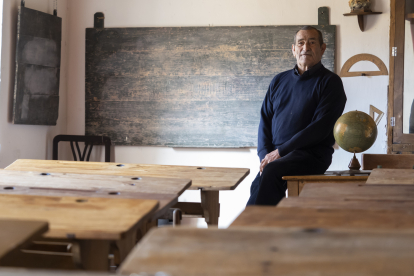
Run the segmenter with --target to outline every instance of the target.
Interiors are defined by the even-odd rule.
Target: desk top
[[[157,213],[161,213],[165,211],[177,202],[178,196],[182,194],[191,184],[191,180],[186,179],[168,178],[140,177],[105,175],[73,174],[67,173],[45,173],[7,170],[0,170],[0,194],[20,194],[33,195],[56,196],[102,197],[113,198],[125,198],[148,199],[158,200],[160,204]]]
[[[325,197],[338,199],[339,198],[351,200],[383,200],[390,201],[394,200],[403,201],[414,201],[414,186],[410,185],[402,186],[379,186],[349,183],[337,183],[333,184],[329,183],[310,183],[305,185],[300,194],[299,197]]]
[[[0,219],[0,259],[4,257],[8,253],[16,249],[22,248],[28,243],[34,239],[39,237],[48,230],[48,223],[45,221],[19,220],[8,220]]]
[[[404,212],[396,210],[362,210],[340,209],[326,209],[304,208],[280,208],[264,206],[248,206],[231,225],[231,227],[249,226],[252,227],[292,227],[315,228],[367,228],[390,229],[414,229],[414,213],[410,212]]]
[[[64,197],[50,196],[20,195],[8,195],[0,194],[0,219],[40,220],[49,222],[49,230],[45,235],[46,237],[55,238],[99,239],[116,240],[123,238],[125,233],[133,227],[139,224],[155,211],[158,206],[158,201],[152,200],[131,199],[95,198]]]
[[[117,175],[143,177],[143,176],[169,178],[183,178],[192,180],[192,186],[188,189],[219,190],[234,190],[243,180],[249,174],[250,170],[245,168],[222,168],[208,167],[186,166],[155,165],[100,162],[58,161],[60,160],[39,160],[19,159],[6,168],[7,170],[30,171],[71,173],[94,174]]]
[[[327,276],[332,275],[358,275],[362,276],[383,275],[412,275],[414,271],[414,265],[412,261],[414,257],[414,233],[390,231],[385,232],[362,230],[357,231],[335,230],[314,231],[307,229],[282,229],[278,228],[268,229],[253,228],[247,229],[198,229],[160,228],[151,231],[134,249],[121,266],[119,271],[123,274],[146,272],[150,275],[160,271],[173,275],[187,276],[200,275],[228,276],[273,275],[290,275],[294,276],[313,275]]]
[[[414,185],[414,169],[374,169],[371,174],[366,183],[368,185]]]
[[[355,200],[340,198],[312,197],[291,197],[282,199],[280,203],[277,206],[277,208],[303,208],[326,209],[339,209],[362,210],[396,210],[404,212],[412,212],[414,209],[414,201],[403,201],[381,200]]]

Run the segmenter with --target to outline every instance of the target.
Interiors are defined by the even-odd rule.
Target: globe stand
[[[355,152],[353,157],[354,158],[352,158],[350,163],[348,167],[351,170],[358,170],[362,167],[361,166],[359,162],[355,155]]]

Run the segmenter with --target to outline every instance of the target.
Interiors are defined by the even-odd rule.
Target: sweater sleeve
[[[297,149],[314,146],[324,140],[328,135],[333,133],[333,128],[338,118],[342,115],[346,102],[346,97],[341,79],[336,75],[328,79],[326,86],[321,93],[320,100],[315,112],[311,123],[305,128],[297,133],[288,141],[278,147],[279,153],[282,157]]]
[[[261,117],[258,132],[258,146],[257,150],[260,161],[270,152],[273,151],[274,147],[272,141],[272,134],[271,130],[272,120],[274,112],[273,111],[271,87],[274,86],[271,84],[275,81],[272,81],[267,92],[261,108]]]

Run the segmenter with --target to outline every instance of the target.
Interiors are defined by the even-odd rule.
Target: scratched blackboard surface
[[[19,7],[16,52],[16,69],[14,93],[13,120],[14,124],[47,125],[55,125],[58,117],[59,99],[60,66],[61,54],[61,41],[62,19],[56,16],[23,7]]]
[[[248,26],[244,27],[191,27],[86,29],[86,135],[108,135],[116,145],[144,145],[182,147],[213,147],[222,148],[253,147],[257,146],[257,133],[261,105],[271,79],[278,73],[293,68],[296,62],[291,51],[294,34],[302,26]],[[321,62],[329,69],[334,71],[336,27],[332,25],[317,26],[322,32],[328,47]]]

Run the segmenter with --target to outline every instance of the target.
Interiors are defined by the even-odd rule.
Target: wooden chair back
[[[89,161],[93,145],[105,145],[105,162],[110,162],[110,153],[111,139],[106,136],[94,136],[72,135],[56,135],[53,140],[53,160],[58,160],[58,143],[63,141],[70,142],[72,153],[75,161]],[[78,142],[84,142],[84,148],[82,152],[81,151]],[[76,152],[74,146],[74,142],[76,147]]]

